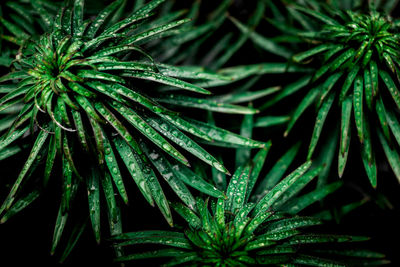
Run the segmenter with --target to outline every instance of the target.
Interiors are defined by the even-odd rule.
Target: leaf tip
[[[286,137],[288,136],[289,132],[287,131],[285,131],[283,135],[283,137],[287,138]]]

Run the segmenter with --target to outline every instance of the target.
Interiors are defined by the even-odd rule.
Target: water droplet
[[[169,151],[173,148],[169,145],[170,144],[165,143],[161,146],[166,150]]]
[[[153,106],[153,111],[159,113],[157,112],[162,112],[162,109],[161,108],[157,106]]]
[[[112,170],[112,171],[114,174],[118,174],[118,170],[117,167],[113,167]]]

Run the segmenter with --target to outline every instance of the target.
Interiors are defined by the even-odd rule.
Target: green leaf
[[[356,65],[357,66],[354,66],[347,76],[345,80],[340,93],[339,100],[341,102],[343,102],[346,97],[347,93],[354,81],[357,75],[360,68]]]
[[[371,77],[370,73],[368,69],[365,69],[364,72],[364,83],[365,97],[367,105],[367,107],[371,110],[372,110],[373,104],[373,95],[372,86]]]
[[[379,72],[380,77],[381,77],[390,93],[398,108],[400,109],[400,93],[391,77],[389,76],[391,75],[386,72],[387,71],[381,70]]]
[[[74,33],[78,34],[80,27],[83,23],[84,9],[84,0],[75,0],[74,3],[73,12],[73,27]]]
[[[377,168],[375,160],[374,152],[372,148],[370,133],[370,130],[368,122],[364,116],[364,131],[365,137],[361,152],[362,160],[367,174],[372,186],[375,188],[377,185]]]
[[[212,94],[209,91],[193,84],[189,83],[170,77],[161,74],[145,71],[131,71],[128,73],[122,75],[124,76],[131,77],[141,79],[148,80],[175,87],[194,92],[204,94]]]
[[[316,161],[315,160],[316,166],[322,165],[323,167],[321,171],[318,176],[317,187],[322,187],[326,185],[330,175],[331,175],[331,167],[335,157],[338,140],[339,131],[339,127],[336,126],[328,135],[328,137],[324,142],[321,149]]]
[[[105,161],[115,185],[116,185],[118,191],[120,195],[126,204],[128,203],[128,198],[123,180],[122,176],[120,172],[114,152],[110,142],[107,137],[107,136],[104,132],[103,135],[103,142],[105,157]]]
[[[166,1],[164,0],[152,0],[154,1],[150,1],[149,3],[135,11],[132,15],[132,17],[136,17],[136,16],[148,13],[155,9],[157,7],[164,2]]]
[[[386,139],[388,140],[392,139],[390,137],[390,132],[388,118],[387,112],[382,100],[383,99],[379,96],[376,102],[375,109],[376,107],[376,112],[378,116],[380,123],[381,126]],[[396,130],[393,130],[393,133],[397,133]]]
[[[96,65],[97,70],[102,71],[113,71],[117,70],[126,71],[153,71],[154,69],[153,67],[139,62],[104,62]]]
[[[328,94],[330,93],[332,89],[340,78],[342,77],[343,73],[344,72],[336,72],[328,77],[322,85],[321,90],[321,95],[319,100],[319,104],[323,102]]]
[[[111,84],[113,85],[108,85],[107,87],[111,92],[114,91],[123,96],[139,104],[153,112],[159,114],[165,114],[172,113],[151,99],[144,96],[139,93],[138,93],[133,90],[129,89],[126,87],[119,84]]]
[[[264,110],[272,106],[277,103],[281,100],[293,94],[304,87],[310,83],[311,77],[310,75],[304,75],[304,77],[299,79],[294,82],[289,84],[282,89],[274,96],[270,99],[265,102],[259,109],[260,110]]]
[[[21,137],[22,136],[28,131],[29,127],[26,127],[22,129],[18,129],[14,130],[11,134],[6,134],[1,137],[0,138],[0,151],[7,147],[10,144]]]
[[[27,87],[23,86],[12,91],[1,98],[0,99],[0,105],[1,105],[7,102],[12,99],[16,98],[24,94],[31,89],[31,87]]]
[[[35,9],[36,13],[40,15],[43,21],[47,28],[50,28],[51,24],[52,24],[53,18],[45,9],[42,4],[39,0],[31,0],[32,7]]]
[[[293,114],[288,124],[286,131],[284,132],[284,136],[287,136],[294,125],[298,119],[303,113],[314,101],[318,95],[320,90],[320,87],[313,87],[307,94],[299,104],[293,113]]]
[[[96,145],[98,156],[98,162],[102,164],[104,160],[104,151],[103,132],[100,130],[102,129],[99,123],[91,118],[90,116],[89,119],[92,129],[94,133],[94,137]]]
[[[300,53],[293,56],[293,60],[300,63],[306,59],[310,57],[323,52],[332,48],[332,44],[322,44],[306,51]]]
[[[196,261],[200,261],[203,259],[201,258],[200,258],[196,252],[187,252],[183,254],[178,258],[175,258],[169,261],[165,264],[166,267],[175,266],[187,263],[187,262]]]
[[[105,172],[105,173],[101,180],[101,184],[103,189],[107,205],[108,210],[107,210],[110,229],[111,235],[114,235],[119,234],[122,232],[120,218],[120,210],[118,206],[116,201],[111,177],[109,173]]]
[[[281,210],[286,212],[290,214],[297,214],[304,209],[314,203],[323,199],[328,195],[334,192],[339,189],[342,185],[342,181],[338,181],[327,185],[323,187],[318,188],[311,192],[296,198],[293,198],[284,205],[281,209]]]
[[[313,256],[305,255],[301,254],[297,256],[296,256],[293,262],[293,263],[302,265],[317,266],[326,266],[343,267],[347,265],[343,264],[342,264],[335,261],[317,257]]]
[[[290,174],[273,188],[258,202],[254,210],[254,215],[255,213],[256,217],[265,212],[271,207],[274,203],[288,188],[292,186],[294,182],[298,179],[309,169],[311,165],[311,161],[308,161],[302,165]]]
[[[208,141],[212,141],[212,138],[205,132],[191,123],[185,120],[180,116],[176,115],[172,115],[166,114],[168,115],[163,114],[159,114],[162,118],[166,120],[178,128],[200,138]]]
[[[245,25],[241,23],[236,19],[232,17],[228,17],[242,33],[249,36],[250,39],[257,45],[261,48],[273,54],[281,56],[287,59],[291,56],[291,52],[285,48],[270,40],[257,33]]]
[[[361,143],[365,142],[364,141],[364,126],[363,124],[365,123],[363,119],[364,114],[363,111],[363,81],[361,76],[357,76],[355,81],[354,84],[354,94],[353,99],[354,113],[357,130],[358,135]]]
[[[163,25],[157,27],[141,33],[132,36],[125,39],[122,43],[125,44],[131,44],[157,36],[171,29],[188,22],[191,20],[189,19],[181,19],[183,20],[174,21],[167,24]]]
[[[339,56],[338,56],[332,61],[324,65],[319,69],[315,72],[315,74],[313,78],[313,81],[315,81],[324,75],[328,70],[332,72],[333,72],[343,65],[346,61],[351,59],[354,55],[355,51],[353,50],[355,49],[349,48]]]
[[[193,210],[195,206],[195,200],[189,190],[186,186],[178,177],[172,167],[170,163],[162,154],[153,149],[149,149],[142,141],[141,145],[148,158],[157,170],[166,181],[181,200]]]
[[[256,239],[252,241],[251,241],[246,245],[245,250],[248,251],[259,249],[263,249],[265,248],[276,244],[276,241],[267,240],[263,239]]]
[[[156,98],[157,102],[166,103],[172,105],[185,107],[190,108],[197,108],[205,110],[230,114],[253,114],[258,112],[257,110],[252,108],[229,104],[207,99],[190,97],[177,95],[162,95],[162,97]]]
[[[151,192],[153,199],[163,215],[166,220],[171,227],[173,226],[172,214],[171,213],[170,208],[164,193],[160,185],[156,176],[147,160],[145,156],[139,157],[134,151],[134,156],[138,164],[137,172],[142,174]]]
[[[67,245],[60,259],[60,263],[63,263],[69,255],[75,246],[85,229],[87,225],[87,220],[84,220],[83,222],[76,224],[76,225],[73,230],[67,243]]]
[[[93,38],[96,34],[96,33],[103,24],[105,21],[111,14],[113,12],[118,8],[118,6],[122,4],[122,0],[116,0],[110,4],[96,16],[96,17],[92,22],[87,30],[85,34],[88,38]]]
[[[140,171],[140,169],[133,152],[130,146],[125,141],[120,138],[113,138],[113,142],[118,152],[126,166],[129,172],[142,194],[149,203],[153,206],[154,204],[151,192],[147,182]]]
[[[297,143],[288,150],[274,165],[264,178],[258,185],[254,193],[254,197],[257,199],[261,199],[263,197],[279,182],[290,165],[293,161],[298,152],[300,147],[300,143]]]
[[[295,245],[300,244],[313,244],[328,243],[332,243],[355,242],[367,240],[369,238],[362,237],[343,235],[336,235],[316,234],[306,234],[302,235],[299,235],[292,237],[290,241],[287,243]]]
[[[224,76],[210,70],[203,68],[205,67],[193,66],[176,66],[158,63],[156,66],[163,75],[170,76],[183,79],[206,80],[229,80],[229,77]]]
[[[150,140],[160,148],[174,158],[183,164],[188,165],[188,160],[177,150],[168,142],[155,130],[149,125],[136,113],[131,109],[115,101],[111,105],[114,109],[120,113],[128,122],[138,130],[146,137]],[[98,102],[96,105],[96,109],[102,114],[107,111],[106,107]]]
[[[38,190],[33,190],[32,192],[16,201],[14,205],[9,209],[8,210],[2,217],[0,221],[1,224],[4,223],[10,218],[25,208],[38,198],[40,194],[40,191]]]
[[[321,220],[311,217],[299,217],[295,216],[297,217],[293,217],[276,221],[271,223],[266,226],[264,230],[265,234],[270,234],[274,233],[285,232],[283,231],[293,230],[304,227],[308,227],[322,224]]]
[[[351,136],[350,125],[352,106],[352,100],[350,96],[349,96],[343,101],[342,106],[341,126],[340,147],[338,163],[338,171],[339,177],[342,177],[345,167],[347,159],[350,143]]]
[[[25,71],[12,71],[14,72],[10,72],[0,77],[0,83],[7,81],[14,80],[22,79],[27,78],[29,78],[29,74]]]
[[[94,70],[78,70],[77,72],[77,76],[81,78],[87,79],[100,80],[124,84],[126,82],[125,81],[122,77],[103,72],[101,72]],[[86,84],[90,86],[89,82],[88,84],[87,82]]]
[[[256,91],[242,91],[243,87],[238,90],[226,95],[218,96],[214,97],[214,99],[227,103],[237,103],[250,102],[264,97],[265,96],[281,91],[281,87],[280,86],[276,86],[274,87],[268,87],[268,88]]]
[[[331,25],[340,25],[337,21],[323,14],[312,9],[306,8],[298,5],[294,5],[293,8],[300,11],[305,13],[317,19],[326,24]]]
[[[93,229],[96,241],[99,245],[100,241],[100,189],[99,178],[100,180],[99,174],[93,169],[91,169],[90,174],[88,177],[87,182],[87,187],[89,212],[92,225],[92,229]]]
[[[68,161],[64,155],[62,158],[62,164],[63,184],[62,189],[63,187],[62,200],[62,210],[63,214],[66,210],[69,210],[71,197],[72,183],[72,169]]]
[[[382,115],[385,115],[386,113],[387,122],[398,144],[400,145],[400,125],[396,117],[395,113],[391,110],[386,110],[386,112]],[[383,106],[383,101],[382,104]]]
[[[210,140],[219,141],[235,145],[246,147],[258,148],[265,147],[265,144],[261,142],[255,141],[251,139],[243,137],[218,127],[192,119],[184,119],[192,125],[208,135],[212,139]]]
[[[308,152],[307,159],[310,160],[317,144],[324,124],[327,116],[332,105],[333,101],[335,97],[335,94],[331,93],[326,99],[323,103],[318,112],[313,132]]]
[[[377,65],[377,64],[375,61],[371,60],[369,66],[370,64],[370,70],[372,86],[372,91],[374,96],[376,96],[378,91],[379,72]]]
[[[176,258],[180,258],[186,254],[188,253],[186,252],[181,250],[175,249],[159,249],[161,250],[157,250],[151,251],[138,253],[126,255],[126,256],[117,257],[115,260],[117,262],[128,261],[142,259],[147,259],[162,258],[169,257]]]
[[[15,196],[24,178],[34,162],[39,159],[38,155],[48,136],[48,132],[40,130],[30,153],[27,160],[26,161],[15,182],[11,189],[9,194],[5,200],[0,208],[0,213],[1,215],[4,211],[9,209],[13,203],[15,199]]]
[[[302,68],[295,66],[289,66],[285,63],[260,63],[262,64],[257,64],[231,67],[220,70],[220,74],[231,77],[235,81],[237,81],[253,75],[275,74],[279,74],[295,72],[300,72],[302,73],[310,71],[307,69],[302,67]],[[216,85],[221,85],[226,84],[231,82],[224,81],[226,82],[220,82]],[[212,86],[210,82],[208,86]],[[215,86],[215,84],[212,85]]]
[[[264,164],[267,155],[271,146],[271,142],[269,142],[267,147],[262,149],[256,154],[251,162],[251,170],[249,178],[248,186],[246,194],[246,201],[248,200],[251,194],[255,184],[258,178]]]
[[[288,123],[290,119],[290,117],[288,116],[265,116],[263,117],[258,117],[254,124],[254,127],[259,127],[266,128],[275,126]]]
[[[191,139],[187,136],[181,132],[175,127],[169,123],[160,119],[153,117],[144,117],[144,118],[148,124],[159,132],[178,145],[203,161],[212,166],[218,170],[225,173],[229,173],[227,169],[217,160],[210,154]]]
[[[280,197],[273,205],[272,208],[275,210],[279,210],[280,207],[284,205],[287,201],[289,201],[296,195],[307,185],[317,176],[320,174],[323,169],[323,165],[309,171],[303,175],[291,185],[290,190],[285,191]]]
[[[240,134],[242,136],[247,138],[251,138],[253,130],[253,115],[245,115],[241,125]],[[236,150],[236,158],[235,162],[236,168],[247,163],[250,159],[251,149],[245,148],[240,148]],[[248,105],[251,106],[251,104]]]
[[[189,225],[195,229],[197,229],[201,228],[201,221],[197,215],[196,215],[192,209],[190,209],[187,207],[180,203],[170,203],[171,207],[184,219],[188,222]],[[195,206],[191,207],[194,208],[194,207]]]
[[[172,166],[172,167],[175,172],[175,175],[181,180],[188,185],[206,194],[217,198],[221,197],[225,197],[224,193],[219,190],[214,186],[207,182],[199,176],[197,175],[188,168],[185,166],[180,164],[176,164]]]
[[[13,147],[9,147],[0,151],[0,160],[2,160],[12,156],[20,152],[21,152],[21,148],[14,146]]]
[[[395,149],[391,148],[380,131],[378,131],[378,136],[384,150],[385,154],[394,173],[399,182],[400,180],[400,166],[399,161],[400,163],[400,157],[398,153]]]
[[[169,231],[144,231],[140,232],[134,233],[129,233],[123,234],[114,238],[114,240],[125,239],[129,236],[129,240],[124,242],[118,245],[123,246],[137,244],[157,244],[164,245],[181,248],[189,249],[191,246],[189,242],[183,234],[181,233]]]
[[[81,115],[81,113],[77,111],[73,110],[71,110],[74,122],[74,125],[77,130],[78,137],[81,145],[85,151],[89,151],[89,148],[86,136],[86,132],[84,127]]]
[[[10,22],[2,17],[0,17],[0,21],[8,31],[9,31],[15,36],[19,39],[23,40],[27,40],[29,38],[29,34],[28,34],[22,29],[18,26]]]
[[[245,167],[239,167],[235,172],[232,177],[227,189],[226,194],[228,198],[225,204],[225,209],[235,214],[238,210],[242,208],[245,202],[246,198],[246,193],[249,180],[250,170],[250,165]]]
[[[50,253],[53,255],[58,245],[60,240],[68,218],[68,212],[64,213],[62,213],[62,209],[61,205],[60,205],[53,234],[52,244]]]

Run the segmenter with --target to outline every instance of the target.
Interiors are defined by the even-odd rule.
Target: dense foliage
[[[366,257],[372,260],[379,259],[385,256],[376,253],[360,250],[354,250],[350,253],[332,249],[332,244],[361,241],[365,237],[360,237],[340,235],[329,235],[309,232],[303,229],[321,224],[321,220],[312,217],[294,216],[299,211],[315,202],[318,197],[317,192],[292,199],[320,173],[321,167],[310,170],[311,162],[306,162],[295,170],[273,187],[270,191],[252,195],[253,189],[268,152],[265,148],[257,154],[252,162],[238,168],[232,177],[226,191],[226,199],[220,198],[216,201],[211,201],[211,213],[208,206],[209,199],[204,200],[198,197],[196,207],[189,208],[179,204],[174,205],[175,210],[183,217],[188,225],[183,232],[169,231],[148,231],[128,233],[117,236],[112,239],[122,242],[116,246],[122,246],[142,244],[151,244],[167,246],[171,248],[133,254],[117,258],[117,261],[123,261],[162,257],[171,258],[164,266],[186,265],[203,266],[235,266],[285,264],[289,263],[314,266],[346,266],[349,257],[353,259],[352,263],[362,262],[367,263]],[[276,176],[278,172],[275,168],[266,179]],[[322,244],[316,250],[311,244]],[[330,245],[330,249],[323,248],[326,243]],[[345,257],[339,260],[338,255]],[[380,264],[387,262],[380,260]]]
[[[398,202],[393,197],[399,189],[400,173],[400,82],[399,21],[396,17],[397,0],[265,0],[253,1],[103,0],[7,0],[0,2],[0,166],[4,171],[0,180],[0,223],[11,225],[34,207],[48,217],[39,216],[40,224],[51,224],[52,237],[43,233],[44,241],[57,261],[66,261],[73,250],[85,251],[78,245],[88,239],[111,249],[107,259],[115,258],[115,264],[155,264],[205,266],[289,265],[336,266],[385,264],[388,251],[367,240],[374,231],[341,234],[343,218],[362,216],[362,206],[376,214],[396,214]],[[159,230],[155,231],[145,222],[153,211],[150,206],[159,208],[151,221]],[[293,165],[300,166],[288,175]],[[104,231],[104,223],[108,223],[109,231]],[[381,227],[388,232],[397,230]]]

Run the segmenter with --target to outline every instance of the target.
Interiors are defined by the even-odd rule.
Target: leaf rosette
[[[339,156],[339,175],[342,176],[346,164],[350,141],[351,131],[350,122],[353,113],[356,130],[359,140],[362,145],[361,152],[362,158],[366,172],[372,185],[376,188],[377,182],[377,171],[372,142],[372,135],[378,135],[381,144],[391,166],[396,175],[399,176],[397,160],[398,156],[398,112],[400,108],[399,91],[398,87],[399,79],[398,65],[400,53],[397,48],[399,43],[398,27],[392,22],[390,18],[375,11],[365,14],[350,11],[339,13],[339,16],[334,18],[313,11],[308,12],[299,7],[299,10],[315,17],[320,14],[319,19],[326,23],[321,31],[315,33],[315,41],[319,44],[311,49],[294,56],[294,61],[301,62],[314,58],[323,64],[316,70],[311,82],[313,87],[309,93],[308,99],[315,98],[319,106],[318,117],[310,146],[308,157],[311,157],[318,140],[322,127],[334,100],[337,99],[341,108],[341,132]],[[397,142],[393,142],[393,137]]]
[[[313,158],[322,138],[329,138],[328,142],[334,146],[338,142],[338,173],[341,178],[345,169],[350,148],[352,132],[357,134],[360,144],[360,153],[366,173],[372,186],[377,187],[377,163],[375,146],[380,145],[396,177],[400,180],[399,149],[400,142],[399,129],[400,92],[399,87],[399,30],[397,20],[386,14],[397,5],[392,1],[375,6],[375,1],[369,1],[369,5],[358,5],[354,2],[334,1],[330,4],[315,1],[299,4],[290,0],[283,8],[293,20],[287,23],[279,24],[279,9],[273,4],[275,10],[273,16],[269,21],[283,33],[292,36],[291,45],[295,52],[286,66],[299,68],[306,67],[312,70],[296,81],[284,87],[261,106],[260,110],[271,108],[278,102],[300,91],[305,92],[301,100],[297,102],[288,122],[284,136],[288,135],[308,109],[315,105],[316,117],[307,156],[308,160]],[[330,124],[335,136],[327,137],[326,130]],[[270,49],[272,53],[278,54],[276,50]],[[256,38],[263,38],[259,33]],[[336,115],[337,123],[333,120]]]
[[[363,264],[370,262],[387,263],[382,254],[374,252],[354,249],[348,253],[342,249],[348,243],[363,241],[364,237],[344,235],[330,235],[313,232],[307,228],[323,224],[318,218],[295,215],[303,209],[319,200],[321,191],[317,189],[306,194],[299,193],[320,173],[322,168],[311,168],[310,160],[303,164],[279,182],[279,178],[283,176],[287,166],[283,167],[278,161],[265,179],[253,189],[267,154],[267,149],[262,149],[254,158],[251,163],[238,167],[225,191],[227,198],[220,198],[211,201],[211,208],[208,199],[198,199],[195,207],[189,208],[179,203],[174,205],[174,209],[183,217],[187,225],[183,231],[146,231],[126,233],[113,237],[116,247],[121,247],[145,245],[160,246],[159,249],[141,252],[136,248],[135,253],[116,258],[116,261],[124,261],[165,258],[166,262],[164,266],[234,266],[275,265],[290,264],[312,266],[345,266],[350,263]],[[278,180],[275,184],[271,180],[275,180],[278,175]],[[268,185],[268,191],[264,185]]]

